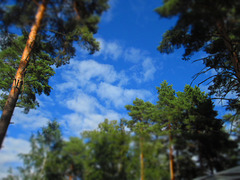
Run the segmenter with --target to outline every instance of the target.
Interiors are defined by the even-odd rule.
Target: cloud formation
[[[25,114],[23,113],[21,108],[15,108],[13,117],[12,118],[12,122],[14,122],[14,126],[18,126],[24,129],[28,129],[30,128],[32,130],[36,130],[46,125],[48,121],[52,119],[52,117],[51,112],[45,110],[41,108],[42,109],[33,110],[29,110],[31,111],[27,114]]]
[[[76,135],[85,130],[97,128],[97,125],[105,119],[105,118],[118,120],[124,116],[121,112],[126,104],[130,104],[136,97],[144,99],[148,99],[151,97],[151,93],[146,90],[140,89],[131,89],[127,87],[128,78],[123,71],[116,71],[112,65],[106,64],[102,64],[93,60],[78,61],[74,60],[62,70],[62,79],[61,83],[57,85],[57,91],[58,101],[71,112],[65,115],[61,118],[61,122],[64,126],[67,133],[73,133]],[[69,128],[72,132],[67,132]]]
[[[94,56],[101,56],[106,60],[115,60],[113,61],[120,60],[124,60],[126,64],[127,63],[132,63],[132,67],[128,69],[133,72],[128,72],[131,74],[135,74],[136,75],[131,77],[135,77],[135,81],[140,83],[145,82],[146,82],[153,79],[156,71],[156,66],[154,61],[152,57],[150,57],[148,52],[144,50],[139,49],[132,47],[124,47],[119,43],[115,41],[107,41],[100,38],[99,38],[101,50]]]
[[[89,95],[85,93],[81,90],[78,90],[74,95],[73,97],[66,100],[65,103],[67,108],[73,112],[62,117],[61,122],[63,125],[67,134],[75,135],[79,135],[82,131],[87,130],[91,130],[97,128],[98,124],[104,120],[106,118],[112,119],[116,119],[117,120],[121,118],[121,115],[117,112],[113,110],[109,109],[105,107],[98,101],[96,97]],[[67,130],[70,129],[70,131]]]
[[[77,136],[85,130],[91,130],[97,128],[98,124],[104,121],[105,117],[111,120],[118,120],[127,116],[127,113],[124,107],[127,104],[131,104],[134,99],[138,97],[144,100],[148,100],[152,98],[152,94],[146,90],[137,88],[140,83],[151,81],[156,71],[156,67],[153,58],[149,56],[148,52],[143,50],[132,47],[124,47],[117,41],[107,41],[99,38],[101,45],[101,50],[95,55],[91,57],[100,60],[98,61],[87,58],[87,54],[85,60],[72,59],[70,64],[61,67],[56,78],[53,79],[53,91],[50,97],[44,96],[36,97],[40,103],[40,108],[30,111],[29,114],[23,114],[20,108],[15,109],[12,121],[15,123],[14,128],[20,128],[18,139],[8,138],[4,145],[9,147],[11,150],[4,152],[5,160],[0,156],[2,162],[1,167],[5,167],[5,164],[16,162],[20,160],[15,156],[19,153],[28,151],[29,145],[28,141],[19,138],[19,137],[28,139],[31,133],[46,125],[49,120],[57,119],[60,123],[63,133],[65,139],[71,136]],[[30,128],[32,131],[25,131]],[[6,172],[6,168],[1,172]],[[20,149],[23,144],[24,148]],[[83,56],[79,56],[81,59]],[[112,65],[113,61],[115,65]],[[137,84],[135,89],[135,84]],[[16,155],[11,155],[11,153]]]
[[[109,3],[110,8],[105,12],[103,14],[101,20],[102,18],[102,22],[108,23],[111,22],[114,16],[114,10],[118,2],[118,0],[110,0]]]
[[[156,71],[156,69],[151,58],[147,58],[142,62],[143,72],[143,81],[153,80],[154,79],[154,75]]]
[[[116,41],[106,41],[100,38],[98,38],[98,40],[100,43],[100,51],[94,54],[96,55],[93,56],[98,56],[103,55],[103,56],[105,60],[109,59],[113,60],[117,60],[122,56],[123,52],[123,47]]]
[[[30,148],[30,144],[28,141],[21,139],[9,137],[6,137],[4,141],[4,146],[1,150],[0,157],[0,179],[7,176],[8,173],[7,172],[8,169],[10,164],[17,166],[20,166],[21,164],[20,158],[18,156],[19,153],[25,153],[29,152]]]
[[[101,82],[97,91],[98,96],[102,99],[107,101],[110,104],[115,106],[116,107],[123,107],[127,104],[132,103],[132,101],[138,97],[138,98],[145,99],[150,96],[151,96],[150,92],[146,91],[147,90],[133,89],[129,89],[117,86],[112,85],[107,83]]]

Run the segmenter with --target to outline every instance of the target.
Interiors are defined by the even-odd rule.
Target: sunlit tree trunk
[[[17,72],[14,80],[7,100],[3,109],[2,114],[0,121],[0,149],[2,146],[2,144],[11,120],[11,118],[19,96],[23,82],[24,77],[26,69],[29,63],[29,59],[32,49],[33,49],[38,30],[40,29],[40,25],[44,15],[46,8],[47,4],[47,0],[43,0],[42,4],[39,5],[37,13],[35,17],[35,21],[31,29],[25,48],[23,52]]]
[[[140,179],[143,180],[144,180],[144,175],[145,177],[144,172],[144,161],[143,146],[143,139],[141,136],[140,141],[140,172],[141,170],[140,175],[141,175]]]
[[[69,177],[69,180],[73,180],[73,174],[72,176],[73,172],[73,164],[71,164],[71,168],[69,169],[71,169]]]
[[[174,150],[176,151],[175,160],[175,166],[176,168],[175,173],[175,177],[178,177],[180,174],[180,170],[179,157],[179,150]]]
[[[44,155],[45,153],[44,158],[42,162],[41,169],[40,167],[41,170],[39,174],[40,177],[41,175],[41,179],[44,179],[45,173],[44,174],[45,168],[45,167],[47,159],[47,153],[48,152],[44,153]]]

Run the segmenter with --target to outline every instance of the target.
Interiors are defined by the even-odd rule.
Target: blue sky
[[[200,62],[196,63],[188,62],[181,60],[183,51],[179,49],[172,54],[161,54],[157,51],[157,47],[165,31],[174,25],[176,19],[161,19],[153,10],[161,5],[161,0],[133,0],[129,1],[125,0],[110,0],[111,7],[108,12],[103,15],[98,32],[95,36],[101,44],[101,50],[94,55],[90,55],[78,46],[76,55],[69,64],[56,69],[56,75],[52,78],[50,83],[53,88],[50,96],[41,95],[38,99],[40,103],[40,107],[32,111],[28,114],[23,114],[21,109],[16,107],[12,120],[15,123],[9,127],[7,137],[4,142],[4,147],[0,152],[0,178],[4,176],[8,168],[12,165],[16,166],[20,161],[16,154],[21,153],[26,153],[29,149],[29,141],[30,135],[38,130],[50,120],[56,119],[61,125],[63,134],[66,139],[70,136],[78,136],[82,131],[97,128],[98,124],[106,118],[113,120],[118,120],[121,118],[128,118],[127,113],[124,106],[131,103],[137,97],[153,103],[157,102],[157,93],[156,88],[163,80],[167,80],[173,87],[176,91],[183,91],[185,84],[191,84],[193,75],[201,70],[203,66]],[[196,80],[192,85],[197,85],[201,80],[211,75],[210,73]],[[197,59],[204,55],[199,53],[192,58]],[[207,86],[201,84],[201,90],[206,90]],[[221,110],[219,102],[215,106]]]

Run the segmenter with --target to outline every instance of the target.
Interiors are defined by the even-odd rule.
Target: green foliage
[[[80,137],[72,137],[64,142],[57,121],[50,122],[49,125],[30,138],[31,148],[29,153],[19,155],[24,161],[24,166],[19,168],[20,177],[9,172],[8,178],[11,179],[55,179],[59,179],[108,180],[116,179],[117,180],[138,180],[142,171],[142,167],[139,161],[139,154],[143,155],[144,169],[144,176],[146,180],[159,179],[168,180],[170,175],[169,168],[169,144],[174,149],[174,168],[176,179],[183,179],[190,180],[198,176],[201,176],[235,166],[239,159],[238,155],[239,149],[236,144],[239,143],[239,125],[236,120],[239,117],[231,115],[226,115],[223,120],[217,118],[217,113],[214,109],[214,105],[209,97],[197,87],[193,87],[186,85],[183,92],[177,92],[165,81],[157,88],[158,94],[158,101],[156,105],[139,99],[134,100],[132,105],[125,105],[132,120],[109,121],[108,119],[98,125],[98,129],[89,131],[84,131]],[[236,135],[234,139],[231,139],[224,126],[224,122],[232,122],[232,135]]]
[[[42,43],[37,46],[41,46],[41,48],[35,47],[30,58],[30,62],[28,67],[26,73],[23,85],[20,96],[17,103],[17,107],[23,107],[26,114],[31,108],[35,108],[39,105],[36,99],[36,94],[40,95],[43,93],[49,95],[52,89],[49,83],[49,79],[56,73],[52,67],[54,63],[53,59],[46,53],[49,48]],[[22,36],[14,36],[16,35],[7,37],[4,42],[1,42],[2,51],[0,53],[0,76],[1,80],[0,85],[0,89],[2,90],[0,104],[0,109],[2,110],[4,106],[11,87],[11,85],[14,80],[15,73],[18,67],[24,47],[25,47],[26,37]]]
[[[237,137],[240,136],[240,127],[239,118],[239,114],[229,114],[231,113],[224,115],[224,117],[223,118],[226,123],[230,123],[230,134]]]
[[[167,148],[164,144],[160,137],[156,138],[157,137],[153,138],[152,138],[145,141],[143,152],[144,152],[145,168],[145,179],[149,180],[153,179],[157,179],[168,180],[169,178],[168,160],[167,153],[166,155]]]
[[[41,42],[44,42],[51,48],[52,52],[50,53],[51,57],[55,59],[55,64],[57,67],[68,63],[70,58],[74,56],[75,52],[75,47],[73,47],[73,43],[76,42],[84,48],[88,50],[92,53],[99,49],[99,44],[93,36],[97,31],[98,27],[97,24],[99,23],[101,14],[109,8],[108,3],[107,5],[108,0],[82,0],[78,1],[74,0],[67,1],[59,0],[50,0],[47,5],[47,8],[38,36]],[[32,25],[34,21],[35,16],[38,7],[34,1],[20,1],[16,0],[14,5],[10,6],[6,6],[4,9],[5,13],[1,20],[2,22],[2,29],[8,30],[9,27],[13,25],[21,30],[29,32]],[[14,17],[18,17],[17,21]],[[40,0],[38,3],[42,3]]]
[[[157,109],[158,107],[157,115],[157,119],[156,119],[158,123],[155,125],[158,126],[160,125],[161,130],[163,128],[167,128],[167,130],[170,122],[171,126],[175,126],[174,125],[176,121],[176,118],[178,118],[179,113],[177,112],[178,108],[175,108],[179,105],[176,102],[175,90],[172,87],[172,85],[168,85],[168,84],[165,80],[161,85],[160,87],[156,87],[158,94]],[[175,127],[171,127],[173,128]]]
[[[231,167],[234,163],[234,158],[228,158],[229,152],[233,153],[236,146],[235,142],[229,139],[229,135],[223,130],[223,121],[216,118],[217,113],[214,109],[213,103],[209,97],[197,87],[193,87],[186,85],[183,92],[179,92],[175,93],[171,86],[165,80],[160,87],[157,87],[159,100],[157,105],[158,109],[157,115],[158,119],[155,125],[155,131],[160,135],[165,135],[170,131],[173,138],[173,145],[176,153],[175,158],[175,164],[176,178],[192,179],[197,176],[203,175],[209,171],[213,173],[214,169],[218,171],[224,169]],[[191,169],[189,169],[189,164],[192,164]],[[190,157],[194,157],[198,160],[194,160]],[[225,163],[224,165],[221,163],[224,159]],[[198,161],[199,165],[196,165]]]
[[[134,143],[136,144],[136,148],[133,152],[133,157],[137,158],[140,153],[143,157],[143,159],[140,159],[140,165],[142,160],[145,167],[134,167],[140,170],[143,177],[140,178],[149,179],[157,179],[160,177],[168,179],[168,174],[165,170],[159,169],[164,163],[160,162],[165,159],[165,155],[164,157],[159,156],[158,152],[162,150],[162,143],[156,139],[152,139],[151,134],[155,133],[155,129],[153,125],[156,121],[156,113],[157,109],[155,105],[149,102],[145,102],[142,100],[137,98],[133,101],[133,105],[126,105],[125,108],[129,111],[128,114],[132,119],[127,122],[128,127],[135,133]],[[140,172],[136,171],[135,174],[140,174]],[[149,153],[152,156],[148,156]]]
[[[23,159],[24,165],[24,167],[20,167],[19,170],[23,179],[59,179],[63,179],[62,175],[62,171],[64,168],[60,162],[59,164],[60,160],[59,153],[60,153],[63,145],[63,141],[61,135],[61,134],[58,123],[55,121],[48,123],[48,127],[42,128],[43,129],[36,134],[38,135],[32,135],[31,139],[30,140],[31,145],[31,149],[29,153],[25,154],[20,154],[19,156]]]
[[[239,42],[240,18],[240,14],[238,10],[240,7],[240,2],[237,0],[227,1],[215,0],[217,1],[199,0],[194,1],[188,0],[184,1],[176,0],[165,0],[163,5],[155,10],[162,17],[170,17],[177,16],[178,18],[176,25],[165,33],[158,49],[161,53],[172,53],[176,49],[183,47],[185,51],[182,58],[186,60],[190,59],[193,54],[200,51],[204,51],[207,55],[207,56],[198,60],[202,60],[205,67],[202,71],[196,74],[195,78],[197,78],[200,74],[205,73],[213,69],[216,71],[216,75],[211,76],[207,81],[211,79],[212,85],[209,86],[210,94],[214,94],[221,97],[225,97],[230,92],[235,92],[239,97],[239,84],[240,80],[239,69],[239,56],[240,46]]]
[[[20,178],[16,175],[13,174],[13,171],[11,167],[8,171],[8,173],[9,173],[7,177],[2,178],[2,180],[19,180]]]
[[[133,101],[133,105],[126,105],[125,108],[129,111],[131,111],[128,113],[130,117],[131,115],[132,120],[129,120],[128,123],[128,127],[135,132],[141,135],[148,134],[149,130],[149,127],[153,118],[154,118],[153,113],[155,111],[155,107],[152,103],[148,102],[144,102],[143,100],[137,98]]]
[[[226,114],[225,116],[224,114],[223,120],[224,120],[227,127],[228,128],[226,128],[232,138],[238,146],[237,146],[231,150],[229,150],[229,159],[232,159],[232,162],[233,164],[240,161],[240,157],[239,155],[240,151],[239,147],[240,143],[240,130],[239,115],[237,114]]]
[[[21,91],[22,92],[16,106],[24,108],[24,112],[27,113],[30,109],[35,108],[39,105],[36,99],[36,95],[44,94],[49,95],[52,88],[49,84],[49,78],[54,75],[53,66],[59,67],[59,66],[67,64],[71,58],[75,55],[75,48],[74,43],[78,44],[92,53],[99,50],[99,44],[93,36],[97,31],[101,14],[108,9],[108,0],[82,0],[78,1],[74,0],[67,1],[59,0],[51,0],[45,1],[47,4],[47,8],[40,29],[34,42],[30,55],[30,63],[25,72],[26,73]],[[1,50],[0,55],[0,76],[1,80],[0,87],[1,92],[0,103],[0,110],[2,110],[4,106],[10,90],[22,54],[25,47],[28,35],[35,20],[35,15],[37,12],[39,5],[45,2],[40,0],[36,1],[28,0],[23,1],[15,0],[10,5],[1,1],[0,12],[1,41],[0,46]],[[16,33],[23,35],[19,37],[10,32],[12,28]]]
[[[210,98],[197,87],[193,88],[186,84],[184,92],[177,92],[179,103],[183,105],[183,119],[179,121],[181,122],[179,127],[181,130],[181,134],[177,135],[177,139],[179,139],[179,145],[176,140],[176,150],[188,152],[188,156],[197,156],[200,166],[195,166],[195,171],[196,175],[200,175],[206,173],[206,170],[209,170],[212,174],[214,170],[219,171],[231,167],[231,160],[225,155],[228,154],[228,149],[233,149],[236,145],[233,141],[229,139],[229,135],[223,130],[223,121],[216,118],[217,113],[214,109],[214,105]],[[223,159],[226,163],[222,164]],[[184,138],[185,143],[182,142]]]
[[[86,157],[86,147],[82,139],[75,137],[71,137],[69,141],[65,142],[61,153],[64,161],[60,163],[64,163],[65,171],[68,175],[68,176],[77,177],[83,179],[84,177],[84,172],[87,171],[85,168],[86,161],[85,163]]]
[[[88,165],[86,175],[86,179],[100,179],[104,180],[117,179],[121,180],[123,179],[127,179],[127,172],[128,160],[127,156],[129,145],[129,133],[125,132],[123,124],[118,125],[116,121],[109,121],[106,119],[103,123],[99,124],[98,130],[84,132],[83,135],[84,138],[87,142],[88,152],[87,150],[88,156]]]

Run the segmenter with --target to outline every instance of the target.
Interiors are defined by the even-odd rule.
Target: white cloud
[[[228,100],[220,99],[216,99],[214,102],[216,106],[222,107],[227,105],[228,104]],[[223,98],[229,99],[233,99],[237,98],[237,94],[234,92],[230,92]]]
[[[99,63],[93,60],[89,60],[87,61],[81,61],[78,66],[77,68],[78,68],[80,74],[77,77],[81,82],[85,83],[93,78],[96,78],[97,82],[98,81],[102,80],[108,82],[112,82],[116,81],[117,77],[117,75],[112,65],[102,64]]]
[[[151,58],[147,58],[143,61],[142,65],[143,69],[143,73],[144,81],[153,80],[154,76],[154,74],[156,71],[156,69],[153,63]]]
[[[138,69],[125,69],[117,71],[116,70],[113,65],[106,64],[102,64],[93,60],[86,60],[80,61],[72,60],[70,64],[62,68],[62,82],[55,87],[57,100],[63,107],[67,109],[67,113],[59,119],[64,128],[64,134],[70,134],[78,135],[83,131],[97,128],[98,124],[104,120],[105,118],[118,120],[126,115],[120,113],[126,104],[131,104],[136,97],[147,100],[153,96],[149,91],[141,89],[132,89],[127,86],[130,79],[134,80],[134,74],[142,81],[151,80],[156,70],[152,59],[146,55],[147,53],[135,48],[123,49],[118,43],[112,42],[107,42],[101,39],[100,38],[102,49],[98,55],[102,55],[106,58],[111,57],[115,59],[121,58],[127,60],[126,63],[130,62],[134,63],[134,66],[138,66]]]
[[[160,62],[160,65],[156,66],[153,61],[150,57],[146,57],[142,62],[141,64],[137,64],[133,66],[132,66],[130,70],[133,75],[132,74],[132,79],[139,83],[141,83],[153,80],[154,78],[155,72],[156,74],[157,68],[158,70],[162,69],[162,66]]]
[[[208,87],[210,87],[208,85],[200,84],[199,87],[201,90],[202,91],[206,93],[209,93]]]
[[[96,129],[101,122],[102,122],[107,118],[111,120],[118,120],[123,117],[118,113],[111,110],[108,112],[107,110],[106,113],[102,113],[83,114],[75,112],[70,114],[68,114],[62,117],[62,119],[60,122],[61,126],[63,129],[63,134],[69,137],[70,136],[79,136],[83,131]]]
[[[4,146],[1,150],[0,155],[0,179],[7,176],[7,171],[11,163],[16,165],[20,165],[20,159],[18,156],[19,153],[25,153],[29,152],[30,148],[30,143],[27,141],[26,140],[9,137],[6,137],[4,141]]]
[[[66,101],[66,104],[68,108],[76,112],[84,114],[89,114],[96,113],[100,111],[101,112],[103,108],[99,103],[96,98],[95,98],[92,96],[86,94],[80,90],[78,90],[78,91],[74,93],[74,97],[73,95],[72,98]]]
[[[135,63],[137,63],[146,57],[147,52],[143,51],[139,49],[135,48],[131,47],[133,48],[127,48],[124,53],[124,56],[125,60]]]
[[[67,108],[73,112],[62,116],[61,123],[64,127],[64,134],[75,135],[79,135],[82,131],[96,129],[99,123],[103,121],[106,118],[113,120],[118,120],[124,116],[117,111],[120,109],[124,109],[124,105],[132,103],[132,102],[136,97],[140,98],[145,99],[151,96],[150,92],[145,90],[129,89],[103,82],[102,82],[97,85],[96,94],[97,96],[89,94],[83,90],[79,90],[75,91],[72,95],[65,99],[62,104]]]
[[[75,136],[79,136],[83,131],[96,129],[101,122],[102,122],[107,118],[111,120],[119,120],[122,116],[118,113],[111,110],[109,110],[103,109],[105,110],[101,113],[85,113],[87,114],[76,113],[68,114],[64,116],[62,122],[61,120],[62,128],[63,126],[65,132],[64,133],[72,136],[75,135]]]
[[[134,65],[127,69],[133,70],[133,72],[129,72],[133,74],[134,74],[133,78],[136,82],[140,83],[148,81],[153,79],[157,68],[162,68],[157,66],[156,66],[153,60],[148,54],[148,52],[143,50],[132,47],[128,48],[123,48],[120,44],[115,41],[108,42],[100,38],[98,39],[100,42],[101,48],[100,52],[96,53],[95,56],[99,56],[102,55],[104,59],[110,59],[114,60],[123,59],[127,62],[135,63],[134,64]]]
[[[104,59],[109,59],[116,60],[122,58],[126,60],[127,62],[138,63],[144,60],[147,56],[148,52],[143,50],[132,47],[130,47],[124,48],[119,42],[115,41],[107,41],[103,39],[99,38],[98,40],[100,43],[100,47],[101,47],[100,51],[95,54],[95,56],[103,55]]]
[[[136,97],[143,99],[147,99],[146,98],[151,96],[151,95],[148,91],[144,90],[132,89],[127,89],[122,87],[116,86],[106,83],[102,82],[99,86],[97,93],[100,98],[105,100],[108,101],[109,104],[113,104],[116,107],[124,107],[124,105],[125,105],[132,102]]]
[[[91,130],[97,128],[98,124],[104,120],[106,118],[119,120],[122,116],[117,112],[109,108],[109,109],[102,105],[100,101],[95,97],[82,90],[79,89],[72,94],[72,96],[64,100],[63,104],[67,108],[72,111],[72,113],[64,115],[60,121],[64,128],[64,134],[73,135],[78,135],[85,130]]]
[[[95,82],[95,83],[103,81],[106,82],[112,83],[121,78],[122,80],[123,75],[119,74],[119,76],[112,65],[105,64],[101,64],[93,60],[75,61],[73,60],[69,66],[63,70],[62,76],[65,82],[57,85],[57,89],[61,91],[69,90],[70,89],[75,90],[80,87],[82,88],[85,87],[91,92],[95,89],[96,89],[96,85],[92,83]]]
[[[61,118],[61,123],[64,127],[65,134],[72,134],[79,135],[83,131],[97,128],[98,124],[104,120],[105,118],[118,120],[126,115],[119,114],[119,110],[123,110],[125,105],[131,103],[137,97],[143,99],[150,97],[151,93],[145,90],[130,89],[124,86],[128,80],[124,71],[117,72],[112,65],[102,64],[92,60],[86,60],[84,61],[74,61],[62,72],[63,83],[58,85],[57,97],[58,96],[57,101],[61,102],[61,105],[71,111],[62,117]]]
[[[101,19],[102,19],[103,22],[107,22],[108,23],[113,19],[114,15],[113,11],[114,13],[114,10],[115,6],[116,7],[118,0],[110,0],[109,3],[110,8],[106,11],[108,12],[104,12]]]
[[[95,52],[95,56],[103,55],[104,57],[104,59],[109,59],[116,60],[121,57],[123,53],[123,49],[121,45],[117,42],[115,41],[111,41],[109,42],[104,40],[100,38],[98,40],[100,43],[100,51],[96,53]]]
[[[121,118],[121,115],[113,110],[109,109],[108,109],[102,105],[100,103],[96,98],[92,96],[87,94],[80,90],[78,90],[72,98],[65,101],[67,108],[73,111],[73,113],[67,114],[65,115],[61,121],[61,123],[64,127],[65,131],[64,133],[67,134],[71,134],[78,135],[85,130],[89,130],[96,129],[99,123],[103,121],[106,118],[113,119],[117,119],[117,120]]]
[[[14,122],[14,125],[18,125],[25,129],[31,128],[31,130],[35,130],[42,127],[46,125],[49,120],[51,120],[52,117],[50,112],[49,111],[39,110],[41,109],[33,110],[29,110],[31,111],[27,114],[23,113],[21,108],[15,108],[14,113],[12,118],[12,122]]]
[[[46,107],[46,104],[47,106],[51,104],[52,105],[56,104],[55,103],[53,99],[51,97],[44,94],[39,95],[41,96],[38,95],[37,98],[38,103],[39,101],[39,106],[42,107]]]
[[[64,130],[63,135],[72,136],[78,135],[85,130],[89,130],[96,129],[99,123],[104,121],[105,117],[111,120],[118,120],[123,117],[125,117],[127,113],[123,111],[125,104],[131,104],[136,97],[146,100],[149,100],[152,96],[149,91],[141,89],[133,89],[128,86],[129,79],[134,80],[134,74],[144,81],[151,80],[155,72],[154,64],[151,58],[145,52],[135,48],[124,48],[118,43],[113,41],[109,42],[102,40],[102,49],[99,55],[103,55],[106,58],[111,58],[116,60],[122,58],[124,63],[132,63],[139,68],[137,69],[127,69],[125,68],[116,70],[113,65],[103,64],[93,60],[85,60],[81,61],[71,60],[71,64],[61,67],[61,83],[55,82],[53,95],[50,97],[44,96],[39,97],[39,100],[41,107],[36,110],[32,110],[27,114],[21,113],[22,109],[18,108],[15,109],[12,121],[23,130],[30,129],[34,131],[47,124],[48,121],[54,118],[58,118]],[[6,142],[6,146],[12,149],[12,153],[26,152],[23,147],[22,151],[19,149],[21,145],[14,151],[14,145],[17,146],[17,142],[24,144],[28,143],[27,141],[10,139],[10,145]],[[13,155],[7,155],[9,158],[2,160],[1,156],[2,163],[19,161]],[[61,111],[64,110],[65,112],[58,113],[58,110],[54,110],[55,114],[50,109],[55,106],[61,106]],[[28,136],[32,132],[27,131],[26,135],[22,135],[22,137]],[[61,117],[55,117],[60,114],[61,114]],[[29,148],[29,145],[24,146]],[[51,107],[49,109],[43,109]],[[7,168],[3,172],[6,172]]]

